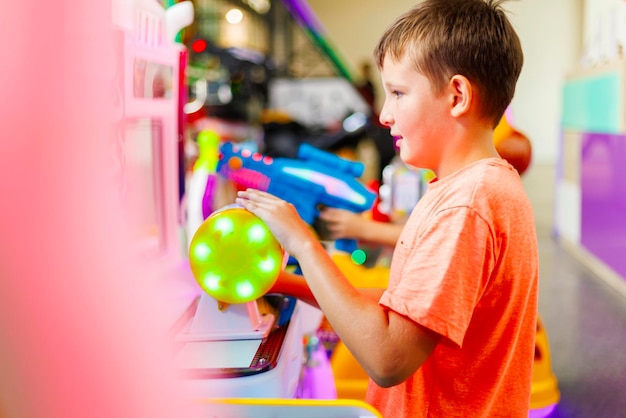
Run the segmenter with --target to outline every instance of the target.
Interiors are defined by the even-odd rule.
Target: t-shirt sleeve
[[[447,338],[453,345],[462,346],[464,336],[472,317],[473,311],[484,291],[494,266],[493,246],[494,240],[488,223],[468,207],[456,207],[439,213],[418,231],[409,219],[396,246],[390,271],[390,285],[380,299],[380,304]]]

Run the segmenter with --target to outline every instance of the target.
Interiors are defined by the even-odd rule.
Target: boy
[[[431,169],[437,175],[409,217],[394,249],[387,290],[355,289],[338,270],[306,224],[301,221],[292,205],[266,193],[250,190],[240,193],[237,202],[264,220],[284,247],[300,264],[304,277],[282,274],[273,290],[293,295],[320,307],[331,325],[371,378],[366,399],[386,417],[528,417],[537,311],[538,261],[536,235],[532,211],[517,171],[497,155],[492,139],[494,129],[513,96],[523,59],[519,40],[500,6],[501,0],[426,0],[399,18],[385,32],[374,51],[386,95],[380,117],[398,143],[402,160],[410,165]]]

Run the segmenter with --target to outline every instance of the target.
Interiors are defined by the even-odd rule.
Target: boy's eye
[[[397,90],[393,90],[391,94],[397,98],[401,97],[403,93]]]

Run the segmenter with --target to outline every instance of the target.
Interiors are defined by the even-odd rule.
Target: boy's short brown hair
[[[381,69],[386,55],[397,61],[409,53],[417,71],[429,78],[436,93],[440,92],[454,74],[465,75],[478,90],[481,115],[496,126],[513,97],[517,80],[523,64],[523,53],[519,39],[501,6],[502,0],[425,0],[401,16],[389,26],[379,41],[374,51],[374,60]]]

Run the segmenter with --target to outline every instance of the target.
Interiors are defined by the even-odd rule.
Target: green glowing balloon
[[[247,210],[238,206],[231,205],[213,213],[202,223],[192,238],[189,250],[189,259],[192,272],[196,280],[203,290],[220,302],[232,303],[246,303],[257,299],[268,292],[277,279],[280,272],[284,267],[286,259],[284,250],[263,221]]]

